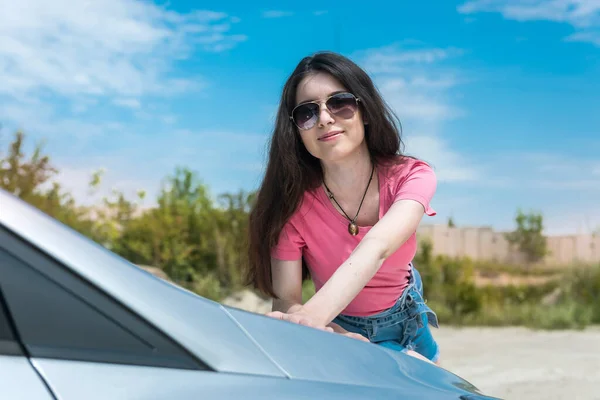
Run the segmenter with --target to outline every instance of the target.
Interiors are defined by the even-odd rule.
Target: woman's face
[[[296,94],[296,105],[313,101],[320,103],[320,108],[318,112],[318,119],[312,128],[307,130],[297,129],[306,148],[314,157],[327,161],[339,161],[354,153],[362,146],[366,146],[364,139],[364,125],[359,106],[350,104],[335,115],[326,107],[325,100],[335,93],[348,92],[334,77],[325,73],[316,73],[308,76],[302,80],[298,86]],[[348,103],[348,99],[336,102],[339,104]],[[337,103],[333,102],[334,108]]]

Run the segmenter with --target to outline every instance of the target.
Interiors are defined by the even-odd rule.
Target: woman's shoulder
[[[422,204],[427,215],[435,215],[435,211],[431,208],[430,203],[436,191],[437,185],[437,179],[432,167],[427,162],[411,157],[405,157],[392,165],[388,164],[385,168],[383,179],[386,180],[385,201],[389,206],[393,203],[399,200],[414,200]]]
[[[381,170],[381,175],[388,183],[392,184],[403,180],[413,173],[421,171],[434,174],[433,168],[425,161],[411,156],[399,155],[394,158],[381,163],[379,167]]]

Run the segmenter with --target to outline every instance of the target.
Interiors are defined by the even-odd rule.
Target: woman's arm
[[[290,308],[296,308],[302,305],[302,267],[301,260],[286,261],[273,258],[271,260],[271,268],[273,285],[273,289],[278,298],[273,300],[272,311],[278,311],[286,313],[291,312]]]
[[[299,318],[318,326],[328,325],[356,296],[372,278],[387,258],[409,239],[416,230],[424,214],[424,208],[422,204],[413,200],[399,200],[392,205],[388,211],[365,236],[349,257],[336,271],[320,290],[304,305],[300,308],[296,308],[288,314],[282,314],[279,318],[294,321]]]
[[[285,261],[272,258],[271,265],[273,284],[273,290],[279,299],[273,299],[272,312],[266,314],[267,316],[313,327],[319,329],[333,332],[333,328],[326,326],[328,324],[321,324],[306,316],[300,313],[303,307],[302,302],[302,260]]]
[[[279,299],[273,299],[272,312],[266,314],[269,316],[274,317],[279,319],[290,320],[290,317],[283,318],[303,308],[302,301],[302,265],[301,260],[289,261],[285,261],[272,258],[271,263],[273,286],[274,291]],[[361,335],[349,332],[336,324],[330,323],[325,326],[315,326],[309,321],[305,321],[297,318],[294,322],[341,334],[350,337],[368,342],[370,341]]]

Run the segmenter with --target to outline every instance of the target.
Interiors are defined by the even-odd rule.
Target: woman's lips
[[[335,132],[330,132],[325,134],[318,138],[318,140],[322,141],[326,141],[333,140],[340,136],[343,131],[333,131]]]

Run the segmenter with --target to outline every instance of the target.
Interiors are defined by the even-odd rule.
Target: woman
[[[416,251],[416,230],[424,214],[436,215],[429,203],[436,189],[436,175],[426,163],[400,154],[401,138],[392,112],[384,102],[369,76],[351,60],[334,53],[324,52],[302,59],[284,86],[271,143],[267,170],[250,215],[249,234],[249,283],[274,298],[273,309],[269,316],[347,335],[411,353],[415,351],[435,363],[438,359],[438,347],[429,330],[428,322],[437,327],[437,317],[424,302],[420,277],[411,263]],[[310,300],[302,304],[302,282],[310,273],[317,291]]]

